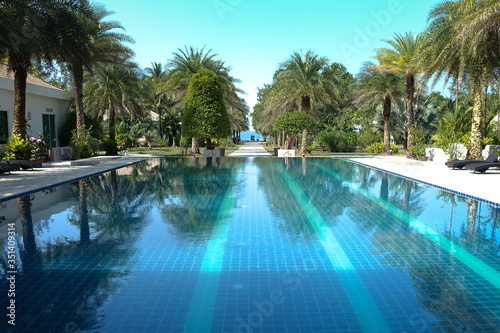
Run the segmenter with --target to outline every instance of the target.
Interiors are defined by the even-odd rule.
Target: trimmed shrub
[[[105,151],[107,156],[114,156],[118,155],[118,146],[116,141],[115,140],[107,139],[102,143],[101,149]]]
[[[207,69],[202,69],[192,77],[189,84],[185,108],[183,113],[182,128],[182,135],[186,137],[197,138],[206,138],[207,148],[211,149],[211,138],[223,138],[231,135],[231,127],[228,114],[221,91],[218,77],[215,73]]]
[[[383,151],[384,145],[383,143],[374,143],[367,147],[368,148],[363,149],[364,152],[369,153],[379,154],[380,153]]]

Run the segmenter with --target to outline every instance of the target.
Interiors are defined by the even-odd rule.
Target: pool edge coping
[[[0,198],[0,203],[12,200],[21,197],[33,194],[38,192],[57,187],[78,181],[87,179],[96,176],[130,166],[132,166],[146,161],[147,159],[136,158],[137,161],[131,158],[130,157],[130,161],[127,163],[119,166],[115,166],[108,168],[82,176],[73,178],[60,182],[23,192],[16,194],[11,195],[4,198]]]

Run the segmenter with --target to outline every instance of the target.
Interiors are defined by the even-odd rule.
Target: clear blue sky
[[[258,87],[270,82],[278,64],[286,60],[292,52],[311,49],[321,56],[327,56],[331,61],[344,64],[351,73],[356,74],[364,62],[369,60],[374,54],[373,49],[387,45],[383,40],[391,39],[395,33],[413,32],[420,33],[426,28],[429,10],[441,1],[431,0],[409,1],[399,0],[367,1],[312,0],[308,1],[292,0],[145,0],[96,0],[116,13],[108,18],[121,22],[127,33],[137,41],[132,47],[136,53],[136,61],[143,67],[149,67],[152,61],[164,63],[172,57],[172,53],[185,46],[206,47],[213,50],[232,70],[232,75],[243,82],[238,86],[248,93],[244,97],[251,108],[255,104]]]

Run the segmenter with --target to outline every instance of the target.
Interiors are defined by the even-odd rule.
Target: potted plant
[[[43,163],[43,161],[47,161],[49,156],[48,154],[49,150],[49,146],[46,138],[42,136],[40,139],[33,137],[30,138],[29,143],[31,144],[32,150],[31,160],[41,163]]]

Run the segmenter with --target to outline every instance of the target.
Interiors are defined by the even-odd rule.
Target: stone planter
[[[205,149],[203,152],[203,157],[210,158],[216,158],[221,157],[221,151],[218,149],[214,149],[208,150],[210,149]]]
[[[278,152],[279,148],[274,148],[274,156],[278,157],[276,156],[278,156]]]
[[[291,149],[290,150],[286,149],[279,149],[278,152],[278,157],[295,157],[295,150]]]

